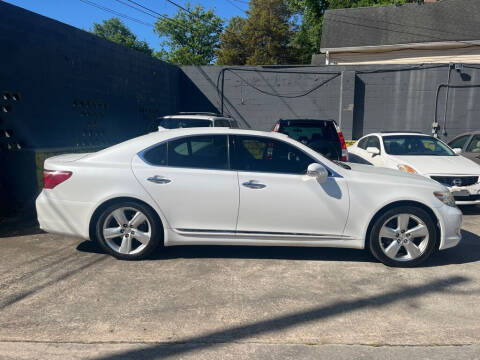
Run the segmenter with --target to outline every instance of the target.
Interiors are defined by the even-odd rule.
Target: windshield
[[[430,156],[455,156],[455,153],[446,145],[434,137],[429,136],[407,135],[396,135],[392,136],[384,136],[383,140],[386,153],[393,155],[423,156],[429,155]]]
[[[212,127],[213,125],[212,121],[203,119],[198,119],[178,118],[165,118],[160,121],[159,125],[164,128],[168,129],[181,128],[204,127]]]

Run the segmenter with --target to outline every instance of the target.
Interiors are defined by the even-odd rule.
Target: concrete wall
[[[178,68],[136,51],[100,38],[89,33],[0,1],[0,158],[6,166],[0,174],[0,213],[6,209],[22,207],[27,202],[30,206],[38,188],[35,162],[43,159],[42,153],[79,152],[101,148],[150,131],[156,127],[156,118],[161,115],[175,113],[180,109],[179,86],[181,73]]]
[[[242,69],[258,70],[254,72],[234,68],[225,72],[224,93],[224,110],[238,120],[243,127],[264,130],[270,130],[278,118],[297,118],[301,117],[327,119],[334,119],[340,124],[346,137],[354,140],[367,133],[382,130],[416,130],[431,134],[432,124],[436,115],[443,125],[446,88],[441,88],[437,100],[437,90],[440,85],[446,83],[450,72],[450,85],[463,87],[449,89],[446,124],[449,139],[459,133],[480,128],[480,105],[476,105],[480,97],[480,69],[468,68],[466,64],[458,71],[446,64],[429,65],[321,66],[283,67],[246,67]],[[186,84],[193,89],[192,82],[206,98],[205,107],[221,109],[221,92],[217,82],[223,67],[207,66],[200,67],[184,66],[182,70],[186,76],[182,78],[182,84]],[[198,102],[190,103],[188,94],[182,92],[182,109],[194,111],[199,107]],[[278,95],[299,96],[294,98],[279,97]],[[300,96],[313,89],[308,95]],[[435,105],[438,99],[437,111]]]

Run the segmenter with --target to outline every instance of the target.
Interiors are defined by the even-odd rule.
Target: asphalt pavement
[[[0,224],[0,359],[236,359],[247,358],[270,359],[456,359],[480,359],[480,208],[470,208],[465,210],[462,241],[458,247],[437,253],[421,267],[410,269],[387,268],[362,250],[315,248],[182,246],[163,249],[150,260],[138,262],[120,261],[104,254],[94,243],[40,232],[33,220],[3,220]]]

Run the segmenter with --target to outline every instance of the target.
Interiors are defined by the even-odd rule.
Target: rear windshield
[[[279,132],[286,134],[290,137],[307,145],[319,141],[334,141],[338,142],[339,138],[333,122],[327,121],[310,121],[307,120],[303,121],[283,121],[280,125]]]
[[[159,125],[164,128],[168,129],[181,128],[204,127],[212,127],[213,125],[212,121],[208,120],[201,119],[175,118],[165,118],[160,120]]]

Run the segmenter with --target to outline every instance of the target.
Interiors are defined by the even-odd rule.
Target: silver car
[[[480,131],[476,131],[459,135],[449,142],[448,144],[455,152],[460,154],[479,164],[480,164]]]

